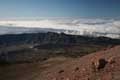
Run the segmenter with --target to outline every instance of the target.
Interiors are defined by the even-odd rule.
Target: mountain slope
[[[60,65],[55,66],[51,67],[46,70],[44,70],[42,74],[42,78],[40,79],[45,80],[118,80],[120,79],[119,74],[120,76],[120,62],[119,64],[120,58],[120,46],[116,46],[116,47],[103,51],[98,52],[94,53],[91,54],[80,58],[75,60],[66,61],[66,62]],[[105,66],[100,68],[99,70],[95,71],[94,72],[94,67],[100,66],[104,65],[97,62],[101,59],[103,59],[103,61],[105,60],[106,62]],[[97,64],[95,66],[92,64],[93,62]],[[36,80],[41,77],[38,77],[34,80]]]
[[[86,36],[76,35],[70,35],[62,33],[58,34],[60,33],[50,32],[46,32],[48,33],[37,33],[21,34],[12,34],[4,35],[0,35],[0,44],[3,45],[8,45],[12,44],[14,45],[15,43],[20,44],[18,43],[22,44],[20,43],[36,44],[34,43],[43,44],[51,43],[58,44],[56,43],[63,44],[68,44],[75,43],[73,44],[77,43],[75,44],[88,43],[96,43],[100,44],[98,43],[103,44],[119,44],[120,42],[120,40],[118,39],[114,39],[106,37],[101,37],[103,36],[99,37]]]
[[[87,55],[80,58],[72,59],[74,58],[67,58],[67,59],[63,57],[56,58],[52,58],[43,63],[38,63],[40,62],[34,63],[30,63],[18,64],[6,66],[0,66],[0,80],[118,80],[120,79],[119,74],[120,76],[120,62],[119,64],[120,58],[120,46],[116,46],[112,48],[108,48],[107,50],[104,50]],[[92,71],[95,69],[92,66],[92,62],[97,62],[101,59],[105,59],[103,60],[107,61],[107,62],[104,67],[103,67],[97,71]]]
[[[49,32],[47,33],[40,33],[22,34],[1,35],[0,38],[0,62],[5,62],[3,61],[12,62],[28,62],[39,61],[43,61],[51,57],[61,56],[70,57],[78,57],[94,52],[98,51],[102,49],[105,49],[112,46],[120,44],[120,40],[118,39],[113,39],[105,37],[91,37],[87,36],[71,35],[67,35],[63,33],[60,34],[56,33]]]

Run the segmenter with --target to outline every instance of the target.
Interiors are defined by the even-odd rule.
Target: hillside
[[[19,63],[30,62],[43,61],[48,59],[52,57],[60,56],[76,58],[74,57],[80,57],[88,54],[94,52],[104,49],[120,44],[120,40],[118,39],[113,39],[105,37],[94,37],[84,36],[72,35],[68,35],[63,33],[59,34],[57,33],[50,32],[46,33],[40,33],[22,34],[1,35],[0,38],[0,63],[4,64],[5,63]]]
[[[51,67],[46,70],[44,70],[42,74],[42,78],[40,79],[45,80],[120,80],[120,62],[119,64],[120,58],[120,46],[116,46],[116,47],[106,50],[101,51],[94,53],[91,54],[77,59],[64,62],[63,64]],[[37,78],[39,78],[38,76]],[[35,80],[37,80],[36,78]],[[93,64],[94,63],[96,64]]]
[[[68,58],[60,57],[52,58],[42,63],[38,62],[34,63],[32,63],[17,64],[6,66],[0,66],[0,80],[118,80],[120,79],[119,74],[120,76],[120,62],[119,64],[120,58],[120,46],[116,46],[112,48],[109,48],[106,50],[99,51],[82,57],[80,58]],[[101,59],[102,63],[98,61],[100,61]],[[95,65],[92,64],[95,63]]]
[[[60,33],[48,32],[46,33],[36,33],[20,34],[12,34],[4,35],[0,35],[0,44],[1,44],[0,46],[6,45],[10,45],[23,44],[27,44],[25,43],[30,44],[46,44],[50,43],[59,44],[71,44],[73,43],[76,44],[74,43],[78,44],[85,43],[89,43],[104,44],[119,44],[120,42],[119,42],[120,40],[118,39],[114,39],[106,37],[101,37],[103,36],[99,37],[86,36],[76,35],[70,35],[62,33],[58,34]]]

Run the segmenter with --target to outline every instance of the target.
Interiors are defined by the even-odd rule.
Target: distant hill
[[[59,56],[74,57],[79,57],[90,53],[95,52],[99,50],[107,48],[111,46],[118,45],[120,44],[120,40],[118,39],[113,39],[105,37],[93,37],[87,36],[73,35],[69,35],[62,33],[46,32],[48,33],[38,33],[20,34],[16,34],[0,35],[0,61],[3,62],[24,62],[39,61],[43,61],[51,57]]]
[[[0,44],[3,45],[12,45],[21,43],[24,44],[22,43],[33,44],[37,43],[40,44],[49,44],[47,43],[52,44],[50,43],[55,44],[70,44],[74,43],[75,44],[88,43],[103,44],[120,44],[120,39],[113,39],[106,37],[101,37],[103,36],[99,37],[86,36],[74,35],[70,35],[62,33],[59,34],[54,32],[49,32],[45,33],[32,33],[26,34],[28,33],[24,34],[12,34],[4,35],[0,35]]]

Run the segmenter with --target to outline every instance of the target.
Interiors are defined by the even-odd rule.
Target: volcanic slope
[[[120,46],[115,46],[115,47],[105,50],[93,53],[82,57],[74,60],[71,60],[67,61],[60,65],[54,66],[53,64],[53,67],[49,68],[43,72],[42,71],[41,77],[42,75],[41,80],[120,80],[120,75],[119,77],[120,73]],[[39,76],[38,78],[37,76],[35,80],[39,80]]]
[[[89,54],[85,56],[78,58],[70,58],[60,57],[52,58],[42,63],[37,62],[35,63],[28,63],[18,64],[6,66],[0,66],[0,80],[120,80],[120,46],[115,46],[104,50]]]

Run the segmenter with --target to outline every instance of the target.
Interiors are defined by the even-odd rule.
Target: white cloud
[[[106,36],[114,38],[118,38],[120,33],[120,22],[119,20],[107,19],[90,19],[82,18],[78,19],[67,18],[63,19],[49,19],[33,20],[26,20],[28,21],[23,20],[19,21],[20,20],[12,21],[13,20],[5,21],[0,21],[0,25],[3,26],[10,26],[19,27],[34,28],[46,28],[59,29],[63,29],[67,31],[64,33],[68,33],[68,34],[70,33],[66,30],[71,30],[74,31],[70,34],[75,34],[79,35],[80,33],[80,35],[85,34],[85,32],[88,34],[93,34],[93,32],[96,32],[101,34],[97,34],[95,35],[105,34],[102,36]]]

